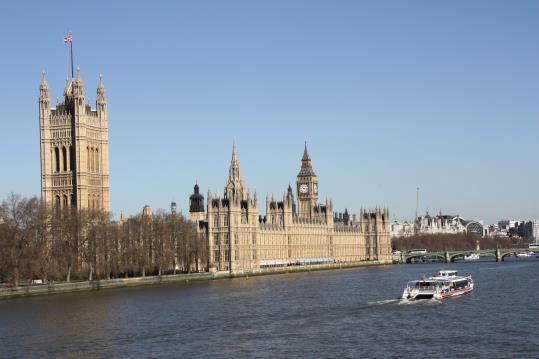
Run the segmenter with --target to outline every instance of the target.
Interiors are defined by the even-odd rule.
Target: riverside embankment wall
[[[285,267],[267,268],[232,273],[228,272],[179,274],[175,275],[152,276],[128,278],[122,278],[64,283],[52,283],[41,285],[36,285],[5,288],[0,288],[0,299],[5,299],[26,296],[64,293],[82,291],[91,291],[104,289],[175,283],[188,283],[192,281],[201,281],[263,275],[328,270],[358,267],[368,266],[385,265],[392,264],[392,261],[371,261],[367,262],[338,263],[313,265]]]

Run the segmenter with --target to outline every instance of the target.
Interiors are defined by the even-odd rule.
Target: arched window
[[[69,196],[65,195],[63,197],[63,206],[66,207],[68,206],[68,197]]]
[[[60,170],[60,153],[58,147],[55,147],[54,151],[55,153],[55,162],[54,167],[55,165],[55,172],[59,172]]]
[[[95,159],[96,157],[95,164],[95,171],[98,172],[99,172],[99,166],[100,168],[99,161],[99,152],[97,148],[95,150]]]
[[[63,146],[62,149],[62,153],[63,167],[63,171],[67,171],[67,151],[65,146]]]
[[[91,172],[94,172],[95,170],[95,152],[93,146],[91,149]]]
[[[90,169],[90,150],[88,146],[87,148],[87,170],[89,173]]]
[[[60,197],[58,194],[56,197],[56,208],[60,208],[61,202]]]
[[[75,158],[74,149],[72,145],[70,145],[69,148],[70,156],[70,160],[69,169],[72,170],[74,169],[75,165]]]

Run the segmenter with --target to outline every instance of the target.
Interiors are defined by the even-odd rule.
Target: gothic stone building
[[[96,108],[92,109],[86,102],[84,84],[80,77],[80,72],[78,68],[76,77],[68,80],[64,90],[63,99],[56,107],[51,107],[51,103],[47,83],[44,74],[40,86],[39,104],[41,171],[41,184],[42,198],[45,202],[53,204],[58,207],[74,206],[78,209],[101,209],[109,212],[108,112],[104,86],[101,76],[97,90]]]
[[[311,264],[338,263],[369,261],[391,264],[390,223],[388,210],[377,209],[371,212],[361,211],[359,224],[347,220],[335,220],[332,201],[326,201],[322,205],[318,201],[318,180],[314,171],[306,146],[301,163],[301,167],[296,181],[297,205],[291,186],[280,200],[266,197],[266,216],[260,216],[258,210],[258,198],[256,192],[251,196],[241,179],[235,146],[234,145],[228,180],[222,197],[208,193],[205,211],[203,195],[199,191],[199,187],[195,184],[195,192],[190,198],[190,209],[191,219],[197,223],[199,230],[207,240],[209,255],[209,271],[221,271],[240,272],[256,270],[263,268]]]

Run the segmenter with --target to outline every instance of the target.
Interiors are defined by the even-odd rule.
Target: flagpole
[[[73,50],[72,41],[72,37],[71,32],[69,36],[71,37],[70,46],[71,63],[71,72],[72,78],[74,78],[74,74],[73,59]]]

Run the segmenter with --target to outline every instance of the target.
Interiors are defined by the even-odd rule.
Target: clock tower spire
[[[296,179],[297,187],[297,194],[299,205],[299,217],[312,219],[314,214],[314,209],[318,203],[318,182],[317,177],[312,167],[312,163],[307,148],[307,144],[305,141],[305,146],[303,156],[301,160],[301,167]]]

